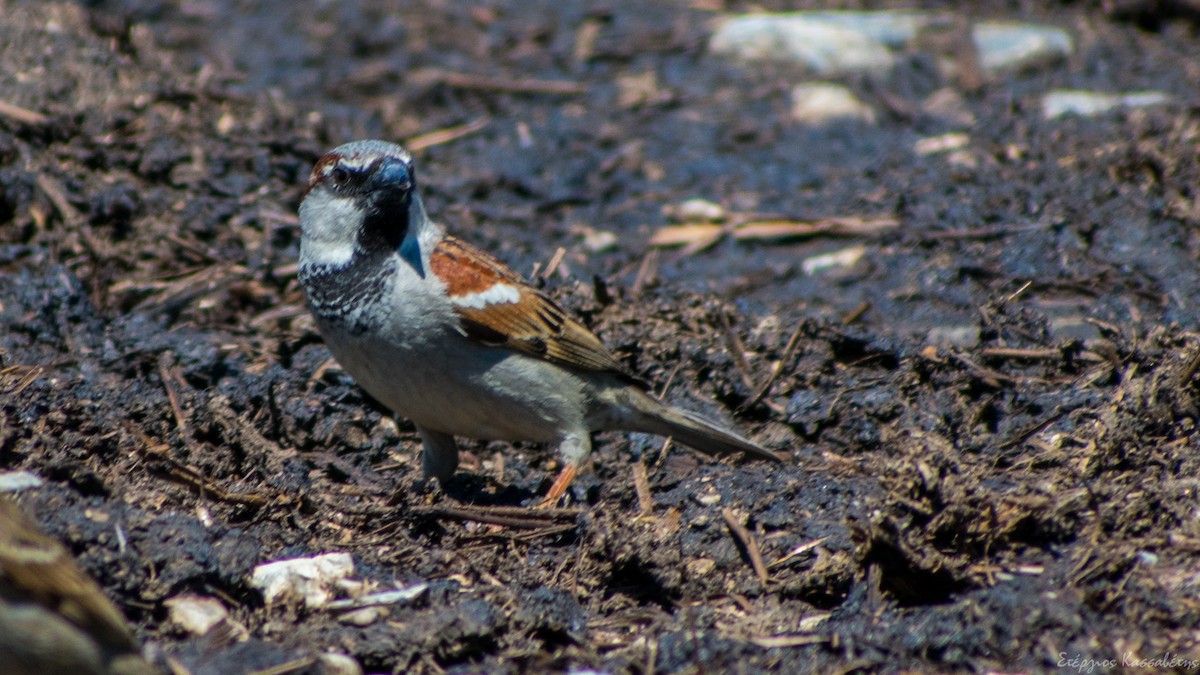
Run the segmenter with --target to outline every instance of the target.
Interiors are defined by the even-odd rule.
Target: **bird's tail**
[[[676,441],[706,454],[715,456],[742,453],[745,457],[780,462],[785,461],[779,455],[695,413],[660,403],[641,391],[627,388],[630,399],[626,405],[637,412],[629,424],[637,431],[670,437]]]

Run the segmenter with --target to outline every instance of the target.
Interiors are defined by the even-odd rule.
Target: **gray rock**
[[[910,10],[885,10],[883,11],[843,11],[799,12],[790,16],[801,16],[813,22],[837,27],[858,33],[869,39],[894,49],[902,48],[914,39],[921,30],[934,23],[942,20],[943,15]]]
[[[841,11],[740,15],[721,21],[712,35],[709,45],[711,52],[747,61],[794,61],[823,76],[851,73],[883,73],[891,69],[896,59],[896,52],[911,45],[923,29],[944,24],[950,19],[946,13],[901,10],[886,11]],[[982,22],[972,27],[972,37],[979,52],[981,67],[988,72],[1033,67],[1057,61],[1073,53],[1073,40],[1066,31],[1053,26],[1008,22]]]
[[[977,346],[980,342],[981,332],[980,327],[973,325],[949,325],[933,327],[928,331],[926,340],[929,345],[968,348]]]
[[[922,111],[929,115],[939,118],[947,123],[966,127],[970,127],[976,123],[976,118],[965,98],[955,89],[948,87],[933,92],[921,105]]]
[[[982,22],[972,27],[972,36],[980,57],[980,64],[985,71],[994,73],[999,71],[1034,67],[1059,61],[1073,52],[1073,41],[1067,32],[1056,27],[1032,24],[997,22]]]
[[[721,22],[709,42],[712,52],[748,61],[767,60],[799,62],[821,75],[861,72],[885,72],[893,66],[895,59],[892,48],[902,46],[913,39],[919,30],[933,19],[933,15],[909,11],[883,11],[879,12],[804,12],[737,16]]]
[[[1094,323],[1088,322],[1084,316],[1078,315],[1054,317],[1049,320],[1049,330],[1051,338],[1055,343],[1064,343],[1070,341],[1076,341],[1086,344],[1102,337],[1100,330]]]

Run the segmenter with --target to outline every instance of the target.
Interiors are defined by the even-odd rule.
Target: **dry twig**
[[[511,78],[500,76],[495,77],[430,68],[416,71],[410,75],[410,79],[420,84],[444,84],[453,88],[514,93],[573,95],[585,93],[588,85],[572,81],[525,78]]]
[[[746,410],[758,404],[768,393],[783,371],[785,364],[789,363],[797,350],[804,323],[797,326],[785,347],[782,357],[773,366],[770,374],[766,380],[749,400],[740,407],[741,410]]]
[[[520,529],[538,530],[543,529],[565,520],[572,521],[566,529],[571,529],[582,510],[574,508],[547,508],[505,507],[497,506],[485,507],[467,506],[414,506],[409,510],[413,513],[442,518],[470,521]]]
[[[750,375],[750,369],[745,357],[746,349],[740,337],[734,328],[727,311],[723,308],[719,312],[720,322],[727,345],[741,376],[744,385],[749,389],[754,390],[754,382]]]
[[[650,246],[661,247],[684,246],[680,254],[687,256],[704,251],[729,234],[739,241],[755,240],[766,241],[824,236],[837,237],[870,237],[879,236],[899,227],[899,221],[892,217],[872,218],[850,217],[837,217],[811,221],[771,220],[751,220],[743,216],[735,218],[724,224],[694,223],[667,226],[659,229],[650,239]]]
[[[189,436],[187,421],[178,396],[175,386],[179,381],[178,375],[171,368],[171,355],[170,351],[164,351],[160,356],[158,362],[159,375],[168,397],[178,428],[185,438]]]
[[[463,124],[444,128],[415,136],[406,140],[405,145],[410,152],[416,152],[453,141],[471,134],[484,128],[491,122],[491,117],[484,116]]]
[[[751,564],[763,587],[767,585],[769,578],[767,568],[763,561],[757,542],[750,531],[742,524],[730,508],[726,507],[722,511],[722,516],[734,537],[742,546],[750,559]]]
[[[17,364],[0,369],[0,377],[5,378],[12,376],[19,378],[17,382],[7,394],[14,399],[17,396],[38,379],[45,370],[44,366],[40,365],[27,365]]]
[[[566,254],[566,248],[559,246],[543,270],[534,275],[542,280],[548,280],[560,266]]]
[[[653,247],[643,257],[636,276],[631,288],[631,293],[634,299],[640,298],[646,286],[654,280],[657,273],[659,258],[659,249]]]
[[[136,448],[138,453],[144,457],[163,462],[166,466],[166,472],[169,477],[196,490],[200,494],[209,496],[219,501],[259,507],[274,503],[278,505],[290,503],[291,499],[282,494],[272,496],[256,493],[233,493],[226,490],[198,471],[175,460],[168,455],[168,446],[156,442],[144,434],[141,430],[130,425],[125,428],[128,433],[141,441],[141,445]]]
[[[0,100],[0,116],[6,117],[25,124],[38,125],[45,123],[49,118],[44,114],[10,103]]]

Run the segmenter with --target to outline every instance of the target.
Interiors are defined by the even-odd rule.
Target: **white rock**
[[[998,22],[981,22],[972,27],[972,36],[980,57],[980,65],[985,71],[992,72],[1037,66],[1057,61],[1070,55],[1073,50],[1073,40],[1067,32],[1057,27],[1033,24]]]
[[[813,124],[820,124],[838,120],[856,120],[870,124],[875,123],[875,114],[872,108],[856,97],[848,88],[837,84],[820,82],[797,85],[791,92],[792,102],[791,116],[798,121]]]
[[[941,20],[943,15],[910,10],[883,10],[881,11],[821,11],[796,13],[812,21],[839,27],[859,33],[875,41],[894,49],[902,48],[916,37],[921,30],[933,23]]]
[[[664,212],[667,217],[680,222],[720,222],[726,220],[727,212],[720,204],[701,198],[690,198],[677,205],[670,205],[664,208]]]
[[[849,267],[857,263],[866,252],[866,246],[856,245],[825,254],[814,256],[804,259],[801,263],[801,268],[805,275],[811,276],[819,272],[837,268]]]
[[[723,21],[717,27],[708,45],[712,52],[748,61],[772,60],[797,62],[822,75],[862,72],[885,72],[893,66],[895,59],[891,46],[900,46],[912,39],[918,30],[932,19],[930,14],[904,11],[879,12],[804,12],[737,16]]]
[[[23,490],[42,486],[45,482],[39,476],[31,472],[23,470],[0,472],[0,493],[7,492],[17,492]]]
[[[593,230],[585,235],[583,245],[586,250],[593,253],[602,253],[616,248],[619,242],[617,235],[610,231],[606,230]]]
[[[221,602],[214,598],[188,594],[183,594],[166,600],[164,604],[168,607],[170,620],[189,633],[199,636],[205,635],[212,627],[226,620],[228,616],[228,612]]]
[[[798,628],[803,632],[815,631],[823,625],[832,614],[827,612],[812,615],[802,618],[799,623]]]
[[[317,657],[323,668],[321,672],[331,675],[362,675],[363,671],[360,665],[356,660],[346,654],[334,653],[324,653]]]
[[[1116,108],[1138,108],[1164,104],[1172,101],[1172,97],[1167,93],[1159,91],[1141,91],[1115,94],[1091,91],[1062,89],[1051,91],[1044,95],[1042,101],[1042,113],[1047,120],[1071,114],[1082,116],[1093,116],[1102,114]]]
[[[341,580],[350,577],[354,572],[354,563],[349,553],[329,553],[310,557],[271,562],[257,566],[253,571],[251,584],[261,592],[268,605],[290,598],[302,598],[307,608],[321,607],[328,603],[332,595],[331,589]]]
[[[965,148],[970,144],[970,135],[960,132],[952,132],[945,134],[918,139],[914,144],[913,149],[916,154],[921,156],[951,152]]]

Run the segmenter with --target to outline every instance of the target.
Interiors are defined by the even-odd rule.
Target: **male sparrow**
[[[423,473],[445,483],[458,467],[458,452],[454,437],[555,443],[565,464],[541,505],[557,504],[591,450],[590,432],[608,430],[637,431],[667,436],[710,455],[737,453],[779,462],[778,455],[689,411],[664,405],[651,398],[591,331],[565,314],[556,303],[490,255],[452,236],[428,216],[418,195],[412,156],[398,145],[378,140],[349,142],[324,155],[313,168],[299,211],[301,234],[299,277],[320,333],[343,368],[373,397],[414,424],[423,441]]]

